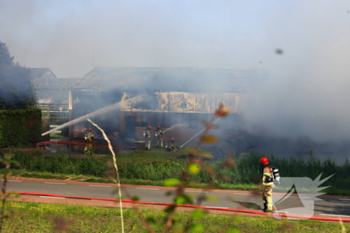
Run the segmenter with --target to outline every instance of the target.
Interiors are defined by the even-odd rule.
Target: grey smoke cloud
[[[263,28],[266,27],[259,22],[270,11],[268,7],[261,7],[262,12],[245,4],[227,2],[223,4],[215,4],[210,1],[203,1],[191,4],[186,1],[169,2],[157,1],[149,1],[146,5],[143,1],[127,2],[118,2],[109,0],[101,1],[39,1],[30,0],[17,2],[3,1],[0,6],[1,11],[0,36],[2,41],[6,42],[15,58],[23,65],[34,67],[50,67],[57,76],[82,76],[91,70],[94,64],[98,66],[123,67],[183,67],[244,69],[263,68],[259,62],[262,58],[259,51],[262,46]],[[275,47],[269,47],[270,52]]]
[[[310,137],[315,140],[332,140],[349,139],[350,128],[348,124],[350,110],[347,104],[350,69],[348,55],[350,51],[349,34],[350,16],[348,12],[350,5],[345,1],[332,2],[328,1],[252,1],[248,3],[240,1],[225,1],[218,3],[210,1],[191,2],[183,1],[107,1],[48,1],[23,0],[21,1],[0,1],[0,40],[7,44],[11,53],[20,64],[29,67],[48,67],[59,77],[81,77],[90,71],[94,66],[119,67],[186,67],[240,69],[263,69],[269,73],[270,77],[265,84],[251,91],[254,97],[241,100],[247,130],[254,133],[263,133],[271,136]],[[276,49],[283,49],[283,54],[275,54]]]
[[[274,58],[277,66],[283,69],[276,68],[271,73],[271,77],[268,83],[258,90],[262,100],[250,99],[243,105],[251,131],[256,131],[258,128],[267,135],[296,137],[304,136],[319,141],[329,140],[334,141],[348,140],[350,136],[349,131],[350,109],[347,103],[350,95],[347,89],[350,83],[349,75],[350,69],[348,55],[350,51],[350,44],[348,40],[350,32],[346,29],[350,22],[350,16],[346,10],[346,6],[339,3],[331,6],[324,3],[314,4],[300,3],[298,8],[288,14],[278,16],[280,20],[290,19],[282,23],[276,23],[276,29],[274,39],[282,39],[281,32],[288,33],[288,37],[285,37],[283,49],[285,53]],[[300,17],[290,17],[298,13]],[[284,31],[282,26],[289,29]]]

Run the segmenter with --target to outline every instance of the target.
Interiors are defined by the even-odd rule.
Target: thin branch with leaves
[[[119,197],[120,211],[121,219],[122,233],[124,233],[124,227],[123,214],[122,199],[121,190],[119,173],[118,168],[116,161],[116,157],[111,144],[107,136],[102,128],[101,128],[96,124],[89,119],[88,120],[88,121],[101,131],[105,140],[107,141],[109,149],[111,152],[113,156],[113,163],[116,173],[117,178],[117,182],[116,182],[118,186],[119,193]]]
[[[5,155],[3,159],[2,157],[0,160],[0,164],[1,163],[5,165],[5,170],[3,178],[3,184],[1,188],[1,192],[2,196],[1,202],[2,204],[0,212],[0,233],[2,232],[2,231],[4,220],[5,219],[10,217],[11,212],[9,212],[5,213],[6,202],[10,195],[14,195],[18,196],[18,194],[11,192],[7,192],[7,186],[8,180],[9,170],[12,164],[13,165],[18,167],[20,166],[17,161],[11,160],[11,155]]]
[[[223,104],[220,103],[218,108],[213,116],[209,122],[203,120],[202,123],[206,126],[201,136],[196,145],[189,155],[189,161],[184,170],[181,176],[181,180],[178,185],[175,192],[174,199],[174,205],[168,207],[166,210],[168,213],[166,224],[166,232],[170,232],[173,224],[173,220],[176,209],[179,204],[191,204],[193,203],[191,198],[184,194],[185,189],[191,174],[196,174],[202,169],[206,170],[211,176],[215,178],[215,174],[212,168],[206,165],[203,160],[202,156],[197,156],[200,148],[203,143],[214,143],[217,141],[216,137],[209,135],[208,134],[211,128],[216,127],[214,124],[217,119],[227,116],[229,113],[229,108],[225,108]],[[184,228],[184,233],[193,228],[200,227],[198,226],[192,226],[193,220],[196,215],[201,215],[197,210],[198,213],[191,217]],[[203,192],[198,198],[196,203],[199,205],[206,199],[206,194]],[[203,189],[209,189],[214,187],[213,181]]]

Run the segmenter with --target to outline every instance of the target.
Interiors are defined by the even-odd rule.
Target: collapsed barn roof
[[[50,90],[55,91],[61,90],[63,91],[67,91],[76,83],[81,79],[77,78],[58,78],[54,79],[50,78],[37,78],[32,80],[32,84],[34,85],[37,90],[41,90],[50,91]]]
[[[240,70],[218,69],[205,69],[183,68],[121,68],[97,67],[83,77],[79,82],[74,85],[74,90],[97,92],[119,91],[126,92],[143,91],[148,93],[161,92],[211,92],[221,92],[240,93],[244,92],[249,88],[253,88],[263,81],[267,76],[267,72],[262,70]]]
[[[32,79],[32,83],[34,86],[36,90],[37,94],[38,104],[54,104],[59,105],[64,104],[68,104],[69,94],[69,90],[78,80],[79,82],[79,78],[52,78],[46,77],[48,78],[38,78]]]

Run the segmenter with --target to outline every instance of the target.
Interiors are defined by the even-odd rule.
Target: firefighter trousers
[[[150,150],[151,148],[151,139],[150,138],[146,138],[146,142],[145,147],[146,150]]]
[[[155,147],[159,147],[163,148],[163,139],[161,136],[159,139],[158,137],[157,145],[156,143]]]
[[[264,186],[263,192],[262,193],[262,197],[264,205],[264,210],[268,210],[271,211],[273,210],[272,193],[272,186]]]
[[[90,151],[92,148],[92,143],[88,142],[86,142],[85,145],[84,152]]]

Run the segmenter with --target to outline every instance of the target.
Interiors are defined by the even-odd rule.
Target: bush
[[[111,157],[96,158],[92,156],[78,157],[74,157],[61,153],[61,156],[54,155],[48,156],[44,156],[42,151],[36,151],[32,153],[25,153],[21,151],[15,151],[14,155],[14,159],[20,163],[23,169],[29,171],[33,171],[81,175],[92,175],[97,177],[106,178],[106,174],[111,168],[106,167],[106,163],[111,160]],[[288,159],[268,156],[270,163],[279,169],[282,177],[309,177],[314,180],[318,175],[322,173],[322,179],[335,173],[335,175],[320,186],[332,186],[326,190],[330,194],[341,194],[342,190],[347,190],[350,185],[350,163],[347,159],[343,165],[338,165],[329,159],[322,162],[313,156],[311,156],[306,160],[290,158]],[[170,178],[178,178],[178,173],[183,171],[188,161],[175,159],[163,160],[155,160],[148,162],[133,160],[122,161],[118,160],[119,174],[122,179],[132,179],[154,181],[163,181]],[[221,168],[221,161],[208,161],[217,176],[215,182],[219,184],[230,184],[234,185],[247,184],[254,184],[260,180],[259,167],[259,160],[262,156],[254,153],[248,156],[241,158],[235,160],[237,166]],[[198,183],[207,183],[211,182],[212,176],[202,169],[198,174],[192,176],[192,181]],[[222,175],[229,179],[221,179]]]
[[[0,147],[15,146],[31,143],[40,142],[41,138],[41,109],[30,108],[28,109],[6,110],[0,110]]]

